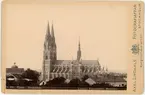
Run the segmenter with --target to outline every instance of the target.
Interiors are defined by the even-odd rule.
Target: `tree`
[[[38,85],[39,77],[40,75],[37,71],[33,70],[32,70],[28,68],[22,75],[22,77],[25,81],[25,83],[27,86],[32,85],[34,86],[35,84],[35,86]]]
[[[80,79],[76,78],[77,79],[72,79],[69,84],[70,87],[77,88],[79,87],[81,83]]]
[[[53,80],[49,80],[43,87],[44,88],[51,88],[49,89],[53,88],[58,89],[63,89],[69,86],[67,85],[69,84],[65,83],[65,80],[67,80],[63,77],[59,77],[55,78]]]

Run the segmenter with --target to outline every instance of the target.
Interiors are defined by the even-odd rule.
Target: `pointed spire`
[[[79,36],[79,41],[78,48],[80,51],[80,38]]]
[[[51,34],[54,39],[54,31],[53,24],[52,22]]]
[[[53,23],[52,21],[51,33],[52,40],[52,44],[55,48],[56,46],[55,39],[54,30]]]
[[[46,33],[45,38],[44,45],[44,49],[45,49],[49,46],[51,45],[51,39],[50,30],[49,21],[48,21]]]
[[[50,29],[49,22],[48,20],[47,32],[47,36],[50,36]]]
[[[81,54],[80,43],[80,38],[79,36],[79,41],[77,54],[77,59],[79,62],[81,58]]]
[[[50,36],[50,31],[49,20],[48,22],[47,29],[45,37],[45,41],[48,41],[50,39],[51,35]]]

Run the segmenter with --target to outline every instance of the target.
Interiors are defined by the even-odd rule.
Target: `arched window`
[[[45,59],[48,59],[48,56],[46,55]]]

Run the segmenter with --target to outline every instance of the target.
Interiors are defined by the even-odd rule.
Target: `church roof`
[[[78,61],[74,60],[72,63],[72,60],[57,60],[54,66],[54,69],[51,71],[54,73],[68,73],[70,71],[70,67],[69,66],[74,63]],[[83,73],[89,73],[97,71],[96,70],[95,66],[93,65],[100,66],[99,62],[97,61],[99,60],[82,60],[81,63],[84,68],[82,70]]]
[[[98,60],[81,60],[82,65],[100,65]],[[55,64],[56,65],[69,65],[73,62],[72,61],[73,60],[57,60]],[[75,60],[73,61],[74,62],[77,60]]]
[[[97,60],[82,60],[82,64],[85,65],[96,65],[94,64],[99,65],[99,61]]]
[[[70,60],[57,60],[55,64],[56,65],[67,65],[71,64],[72,61]]]

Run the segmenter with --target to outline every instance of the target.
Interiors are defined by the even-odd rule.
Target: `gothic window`
[[[45,59],[48,59],[48,56],[46,56]]]

